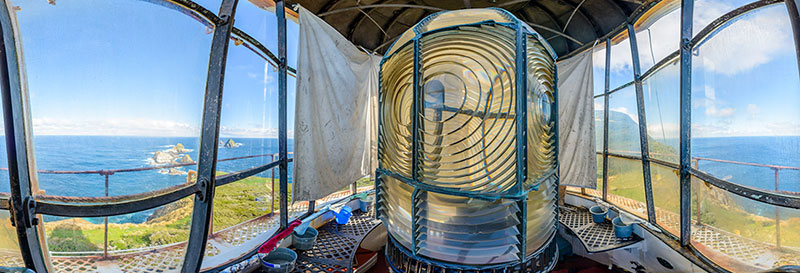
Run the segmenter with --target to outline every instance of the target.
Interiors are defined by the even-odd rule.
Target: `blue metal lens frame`
[[[443,12],[438,12],[425,17],[413,30],[416,34],[414,38],[400,45],[392,44],[387,51],[391,51],[396,46],[404,47],[413,45],[413,88],[411,112],[412,130],[412,177],[406,177],[384,168],[381,164],[381,153],[378,154],[379,165],[375,175],[376,209],[376,217],[383,220],[381,213],[383,202],[381,198],[381,177],[390,176],[412,187],[411,226],[412,250],[407,250],[390,235],[390,243],[400,250],[406,255],[416,260],[448,268],[467,270],[487,270],[521,266],[533,258],[538,256],[553,243],[554,233],[546,244],[534,254],[527,255],[526,237],[527,233],[527,197],[529,192],[539,190],[539,184],[550,179],[556,180],[554,189],[557,193],[559,164],[556,160],[556,167],[526,187],[527,173],[527,95],[527,60],[526,55],[528,38],[536,38],[555,61],[557,57],[551,47],[544,41],[540,35],[522,23],[505,10],[496,8],[512,19],[513,23],[500,23],[490,20],[441,28],[420,33],[421,27]],[[499,193],[482,193],[460,190],[423,183],[419,175],[420,156],[421,112],[423,101],[421,62],[421,41],[424,36],[440,32],[481,25],[498,25],[515,30],[515,88],[516,156],[516,184],[509,190]],[[419,217],[416,205],[422,191],[486,200],[510,199],[516,201],[521,210],[516,214],[519,219],[519,242],[517,246],[520,252],[518,261],[491,265],[472,265],[448,263],[418,256],[418,223]],[[553,93],[555,97],[551,115],[555,121],[555,138],[558,138],[558,127],[557,86]],[[379,107],[378,151],[381,151],[382,119],[383,115],[382,108]],[[379,78],[383,78],[383,64],[400,50],[396,50],[391,54],[384,56],[380,64]],[[555,155],[558,159],[558,141],[556,140]],[[382,80],[379,84],[379,90],[382,90],[383,85]],[[557,220],[558,214],[557,209],[554,213]],[[556,82],[558,75],[554,75]],[[381,99],[380,104],[385,103]]]

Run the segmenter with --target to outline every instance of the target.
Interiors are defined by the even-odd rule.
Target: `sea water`
[[[152,167],[154,152],[170,149],[179,143],[192,152],[186,152],[196,162],[200,137],[133,137],[111,136],[37,136],[33,139],[37,170],[77,171],[82,170],[101,170]],[[695,138],[692,142],[692,156],[762,164],[800,167],[800,136],[784,137],[753,137]],[[55,174],[39,173],[37,178],[40,191],[47,195],[96,197],[105,196],[105,177],[98,174]],[[114,196],[147,192],[185,183],[187,175],[173,175],[155,170],[132,172],[120,172],[109,176],[109,195]],[[746,186],[769,190],[775,190],[775,174],[773,169],[700,160],[699,169],[720,178]],[[235,148],[225,148],[220,145],[218,159],[278,153],[278,140],[273,138],[233,138],[234,142],[243,144]],[[245,159],[218,162],[217,171],[226,172],[235,172],[269,163],[273,159],[268,156]],[[778,190],[800,192],[800,170],[781,170],[779,174]],[[151,214],[152,209],[127,215],[110,217],[110,222],[123,223],[142,223]],[[760,208],[747,208],[758,214],[769,214],[772,210],[765,207],[762,212]],[[6,153],[0,154],[0,169],[7,166]],[[0,191],[9,192],[9,182],[0,183]],[[8,171],[0,171],[0,181],[8,181]],[[185,166],[176,171],[186,172],[197,169],[193,166]],[[272,177],[272,169],[256,175],[262,177]],[[288,140],[288,151],[293,152],[293,140]],[[86,220],[100,223],[101,217]],[[5,142],[0,142],[0,150],[5,151]],[[230,138],[220,137],[221,142],[225,142]],[[292,174],[290,162],[289,184]],[[53,220],[58,218],[48,217]]]
[[[105,196],[105,176],[98,174],[59,174],[41,173],[41,171],[76,171],[142,168],[158,166],[153,159],[155,152],[172,149],[178,143],[182,144],[190,158],[196,162],[199,149],[199,137],[139,137],[117,136],[35,136],[34,141],[34,153],[36,161],[38,187],[41,194],[61,196],[96,197]],[[114,196],[143,193],[187,183],[187,172],[196,170],[196,166],[192,165],[174,169],[174,174],[169,174],[166,169],[115,173],[108,178],[108,196]],[[218,150],[218,159],[278,153],[278,138],[254,138],[220,137],[221,144]],[[273,161],[272,156],[267,156],[218,162],[216,171],[230,173],[263,165]],[[125,215],[109,217],[109,222],[122,223],[143,223],[153,211],[153,209]],[[0,171],[0,185],[0,191],[9,193],[8,171]],[[5,151],[5,142],[1,142],[0,168],[7,168],[7,157]],[[235,148],[224,148],[224,144],[229,138],[242,145]],[[272,178],[272,169],[255,175],[267,178]],[[287,147],[289,152],[293,152],[293,140],[289,139]],[[289,163],[288,182],[291,183],[292,163]],[[102,218],[86,218],[92,222],[103,222]],[[45,221],[63,219],[58,217],[46,217]],[[275,179],[278,179],[278,171],[275,167]]]

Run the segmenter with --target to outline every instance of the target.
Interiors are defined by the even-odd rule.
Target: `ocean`
[[[64,171],[101,170],[151,167],[159,165],[154,162],[154,156],[157,151],[169,150],[179,143],[187,150],[184,154],[197,162],[200,138],[176,137],[84,136],[35,136],[34,142],[37,170]],[[174,169],[173,174],[167,173],[167,169],[116,173],[109,176],[109,196],[143,193],[185,183],[188,171],[197,169],[194,165]],[[38,188],[48,195],[91,197],[105,196],[105,177],[98,174],[58,174],[38,173]],[[222,159],[254,155],[273,154],[278,153],[278,140],[274,138],[231,138],[241,146],[234,148],[224,148],[221,144],[218,153],[218,159]],[[229,173],[240,171],[272,162],[271,156],[218,162],[216,171]],[[119,223],[143,223],[153,210],[147,210],[131,214],[109,217],[109,221]],[[0,157],[0,167],[7,168],[7,157],[5,151],[5,142],[1,142],[0,149],[3,153]],[[0,171],[0,181],[8,181],[8,171]],[[0,183],[0,191],[9,192],[9,183]],[[272,177],[272,170],[256,174],[261,177]],[[287,150],[293,152],[293,140],[289,138]],[[292,180],[292,163],[289,163],[289,184]],[[45,221],[61,219],[61,217],[46,217]],[[92,222],[102,222],[102,218],[88,219]],[[230,139],[220,137],[220,141],[224,143]],[[279,177],[275,167],[275,179]]]
[[[153,167],[155,152],[169,150],[179,143],[186,149],[185,154],[196,162],[200,138],[97,136],[36,136],[34,140],[37,169],[67,171]],[[753,137],[697,138],[692,141],[693,157],[703,157],[753,163],[800,167],[800,136],[785,137]],[[187,182],[185,172],[195,169],[193,165],[175,169],[173,175],[155,170],[112,174],[109,178],[109,196],[142,193]],[[104,196],[104,177],[97,174],[43,174],[38,174],[39,188],[49,195],[92,197]],[[699,168],[718,177],[747,186],[771,190],[775,190],[775,174],[773,169],[707,161],[700,161]],[[278,149],[277,139],[259,138],[232,138],[235,142],[243,145],[235,148],[219,148],[218,159],[277,153]],[[236,172],[271,162],[272,158],[270,156],[219,162],[216,170],[223,172]],[[800,170],[780,170],[779,175],[779,190],[800,192]],[[145,221],[153,210],[148,210],[127,215],[110,217],[110,222],[123,223],[137,223]],[[7,166],[6,153],[0,154],[0,166]],[[0,191],[9,192],[9,183],[0,183]],[[271,177],[272,171],[267,171],[256,175],[262,177]],[[0,179],[7,182],[8,172],[1,171]],[[288,151],[293,152],[293,141],[289,138]],[[93,222],[102,222],[102,218],[89,219]],[[58,217],[47,217],[46,220],[62,219]],[[290,162],[289,179],[291,184],[291,166]],[[229,139],[222,137],[220,141],[225,142]],[[6,150],[2,142],[0,149]]]

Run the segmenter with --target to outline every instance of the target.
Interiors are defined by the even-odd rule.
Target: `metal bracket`
[[[38,225],[39,219],[35,217],[36,201],[31,196],[27,196],[23,202],[23,218],[26,228],[31,228],[36,225]]]
[[[209,188],[210,183],[209,182],[207,178],[200,178],[197,182],[197,186],[199,194],[198,195],[201,201],[205,202]]]

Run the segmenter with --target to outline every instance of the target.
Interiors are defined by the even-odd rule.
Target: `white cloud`
[[[708,71],[730,76],[749,71],[774,59],[781,52],[794,49],[791,34],[785,27],[774,26],[789,26],[790,22],[784,8],[777,6],[756,11],[736,20],[697,48],[695,53],[699,53],[699,57],[695,57],[694,68],[704,68]],[[666,15],[648,27],[650,31],[649,36],[646,30],[640,30],[637,36],[637,41],[641,49],[639,53],[641,65],[646,68],[653,64],[653,54],[656,62],[678,49],[680,21],[680,13],[679,9]],[[696,1],[695,11],[694,34],[698,33],[702,28],[725,13],[736,8],[730,3],[723,1]],[[629,39],[612,46],[611,71],[629,71],[632,64]],[[605,66],[604,56],[605,52],[600,49],[593,54],[594,67],[601,68]],[[653,53],[649,52],[651,45]]]
[[[760,113],[760,109],[757,105],[753,104],[748,104],[746,109],[747,113],[754,117],[755,116]]]
[[[74,120],[51,118],[45,117],[43,118],[34,118],[33,121],[34,134],[39,135],[105,135],[128,136],[200,136],[200,126],[190,124],[166,120],[132,119],[107,119],[85,120]]]
[[[664,138],[678,138],[680,133],[680,125],[677,123],[662,123],[664,124],[656,123],[652,124],[648,123],[647,126],[648,135],[652,137],[659,138],[659,139]]]
[[[278,138],[278,128],[248,128],[234,127],[220,126],[220,137],[236,137],[259,138]],[[288,138],[293,138],[293,131],[289,129],[288,134]]]
[[[728,107],[724,107],[724,102],[717,100],[716,96],[716,92],[714,88],[707,85],[704,89],[704,93],[705,97],[703,106],[705,107],[705,115],[720,118],[728,117],[732,115],[736,112],[735,108]]]
[[[695,50],[699,57],[695,60],[696,66],[700,65],[709,72],[714,72],[729,76],[747,72],[774,59],[782,52],[793,49],[790,32],[785,32],[786,28],[777,26],[789,26],[789,22],[784,8],[778,7],[769,7],[750,14],[736,21],[716,34]]]
[[[630,111],[625,107],[619,107],[615,108],[610,108],[609,111],[618,112],[622,113],[628,116],[637,124],[638,124],[638,113],[633,113]]]

